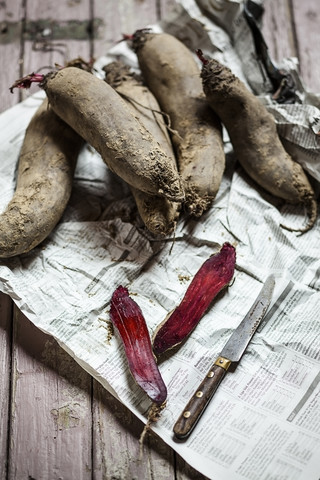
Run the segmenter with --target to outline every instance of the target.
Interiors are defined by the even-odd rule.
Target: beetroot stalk
[[[187,290],[179,306],[164,320],[155,333],[153,339],[153,349],[155,354],[159,355],[172,348],[178,345],[192,332],[203,316],[218,293],[229,284],[233,277],[236,258],[235,248],[230,244],[226,242],[218,253],[212,256],[204,262],[194,277]]]
[[[9,89],[12,94],[14,89],[15,88],[19,88],[28,89],[30,88],[32,83],[40,83],[44,80],[45,76],[44,74],[39,74],[34,72],[32,73],[27,75],[21,78],[14,82],[12,86]]]

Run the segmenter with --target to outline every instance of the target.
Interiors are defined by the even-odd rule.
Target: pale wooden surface
[[[203,476],[190,467],[157,436],[148,437],[142,460],[139,460],[138,439],[143,426],[129,411],[109,394],[68,355],[54,340],[37,329],[16,309],[8,296],[0,293],[0,480],[36,479],[101,480],[111,479],[204,480]],[[10,95],[8,88],[14,79],[41,66],[64,62],[79,55],[85,58],[100,57],[121,35],[155,22],[167,13],[172,2],[168,0],[65,0],[57,2],[26,0],[14,0],[0,5],[0,55],[2,63],[0,74],[0,112],[10,107],[23,98],[23,94]],[[272,57],[277,60],[285,56],[297,56],[300,60],[302,78],[311,90],[320,92],[320,22],[320,0],[265,0],[264,32]]]

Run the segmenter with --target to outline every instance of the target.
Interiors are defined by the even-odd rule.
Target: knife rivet
[[[203,396],[203,392],[201,391],[197,391],[196,394],[197,397],[200,398]]]
[[[208,378],[212,378],[214,376],[214,372],[212,371],[210,371],[207,376]]]
[[[183,414],[184,418],[189,418],[191,414],[191,412],[189,411],[185,411]]]

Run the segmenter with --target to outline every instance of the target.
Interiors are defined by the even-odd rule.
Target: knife
[[[188,437],[196,425],[207,406],[228,370],[231,364],[239,362],[254,334],[262,320],[269,306],[271,299],[275,283],[274,275],[270,275],[266,280],[258,296],[247,314],[233,333],[227,342],[207,374],[187,404],[174,426],[173,430],[177,439],[184,439]]]

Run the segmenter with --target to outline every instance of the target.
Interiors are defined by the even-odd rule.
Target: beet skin
[[[151,341],[146,323],[144,317],[140,308],[135,301],[130,298],[127,288],[119,286],[113,294],[111,302],[110,315],[111,321],[118,331],[123,343],[130,370],[136,382],[146,393],[153,402],[159,405],[163,404],[167,397],[167,390],[156,362],[152,349]]]
[[[153,341],[153,350],[156,355],[161,354],[179,344],[187,337],[196,326],[209,307],[212,301],[221,290],[228,285],[233,278],[236,258],[235,248],[230,243],[224,243],[220,251],[206,260],[196,274],[189,286],[180,304],[165,320],[159,327],[154,336]]]

